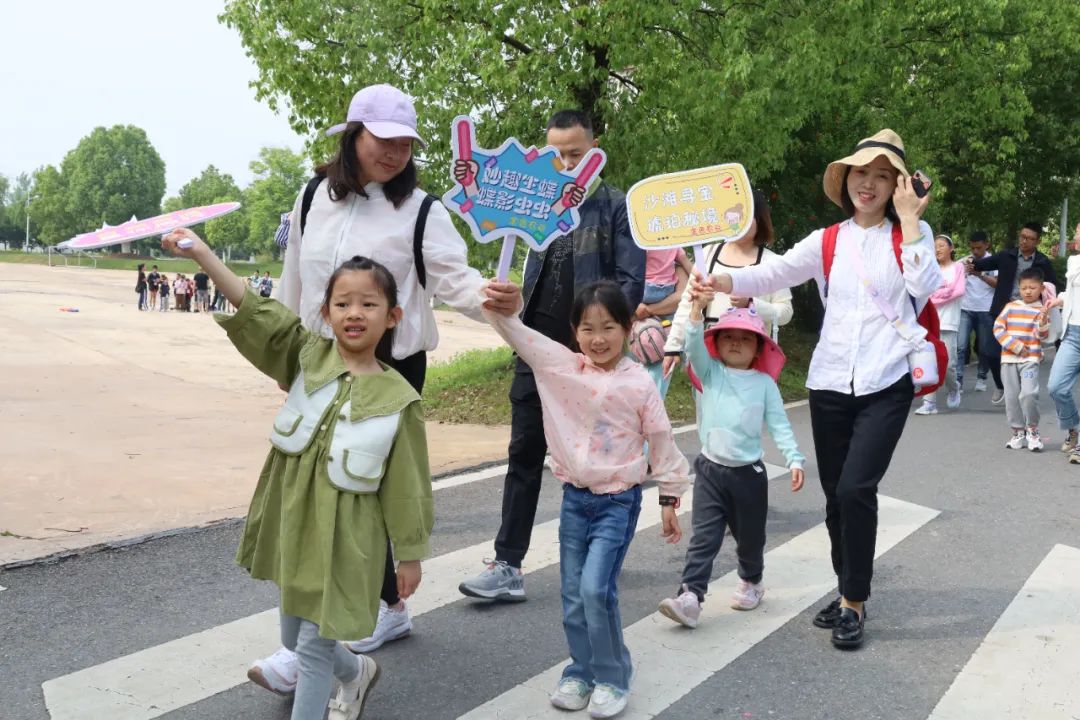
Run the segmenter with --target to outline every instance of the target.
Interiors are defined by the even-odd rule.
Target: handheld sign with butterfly
[[[453,121],[451,137],[452,151],[451,177],[455,186],[443,196],[443,203],[467,222],[477,242],[486,243],[502,237],[503,243],[497,274],[499,281],[507,280],[516,239],[521,237],[533,250],[542,251],[557,238],[573,231],[580,223],[578,208],[599,178],[606,161],[604,152],[593,147],[572,171],[566,170],[558,150],[552,147],[526,147],[515,138],[506,139],[495,151],[481,148],[476,144],[475,124],[469,116],[460,116]]]

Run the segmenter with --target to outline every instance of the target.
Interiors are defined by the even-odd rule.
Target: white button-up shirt
[[[913,339],[925,339],[925,331],[919,326],[911,298],[915,298],[920,310],[943,281],[935,255],[932,230],[927,223],[920,221],[921,236],[917,241],[902,245],[903,273],[897,263],[892,243],[892,224],[888,220],[868,230],[847,219],[840,227],[831,271],[823,326],[808,370],[807,387],[812,390],[827,390],[860,396],[880,391],[895,383],[909,372],[907,357],[912,348],[885,317],[856,273],[852,250],[856,245],[861,251],[865,270],[872,285],[898,312],[902,322],[910,328]],[[823,230],[816,230],[783,255],[767,264],[731,270],[734,296],[755,296],[815,279],[824,299]]]
[[[381,184],[373,183],[366,186],[367,198],[351,193],[343,201],[330,201],[324,181],[315,192],[302,239],[300,223],[302,192],[297,198],[293,212],[280,287],[280,301],[299,315],[305,327],[328,338],[333,337],[332,330],[322,319],[321,309],[330,275],[344,262],[357,255],[365,256],[386,266],[397,281],[399,305],[403,308],[403,318],[394,330],[392,357],[400,360],[420,351],[434,351],[439,338],[431,300],[435,296],[455,309],[479,321],[484,321],[481,312],[483,277],[468,265],[466,245],[452,223],[447,210],[439,200],[432,203],[427,221],[422,250],[426,273],[426,289],[420,285],[414,262],[413,238],[418,212],[425,193],[417,188],[398,210],[384,196]]]

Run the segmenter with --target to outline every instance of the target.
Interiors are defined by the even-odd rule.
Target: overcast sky
[[[59,165],[65,154],[96,127],[128,123],[143,128],[166,164],[167,194],[172,195],[211,163],[231,174],[242,188],[250,181],[249,163],[264,145],[301,149],[304,141],[291,130],[284,115],[276,115],[264,104],[256,101],[248,83],[257,76],[254,63],[246,57],[237,34],[216,21],[224,3],[220,0],[66,0],[44,1],[0,0],[0,173],[10,178],[46,164]]]

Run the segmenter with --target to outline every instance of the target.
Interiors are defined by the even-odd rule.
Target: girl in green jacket
[[[329,720],[356,720],[380,671],[370,656],[354,656],[338,641],[370,635],[376,623],[389,536],[397,563],[398,590],[403,599],[413,594],[421,580],[420,560],[427,555],[433,519],[432,493],[420,397],[404,378],[386,364],[394,326],[402,320],[394,278],[383,265],[357,256],[341,265],[330,278],[322,307],[323,318],[333,331],[333,340],[306,331],[298,317],[278,302],[252,293],[193,232],[182,228],[163,238],[162,247],[201,265],[237,312],[217,319],[237,349],[257,368],[291,391],[270,432],[271,447],[250,506],[236,561],[256,578],[272,580],[279,586],[282,643],[297,654],[300,668],[291,720],[321,720],[329,704]],[[342,683],[335,699],[329,700],[334,677]]]

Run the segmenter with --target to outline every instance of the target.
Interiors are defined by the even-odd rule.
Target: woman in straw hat
[[[854,153],[829,165],[824,176],[824,193],[849,216],[838,226],[828,283],[825,276],[824,229],[816,230],[772,263],[727,271],[710,279],[716,291],[752,297],[816,279],[826,308],[822,330],[810,364],[807,383],[818,470],[826,501],[826,519],[840,595],[815,615],[814,625],[831,630],[833,644],[844,649],[862,645],[866,602],[870,594],[877,525],[877,489],[904,428],[914,395],[907,357],[911,349],[884,313],[885,302],[893,308],[909,338],[921,342],[926,333],[917,323],[916,305],[921,309],[942,283],[930,227],[920,219],[929,201],[913,191],[901,138],[888,128],[859,142]],[[899,234],[902,270],[894,252],[893,234]],[[872,289],[884,302],[874,301]]]

